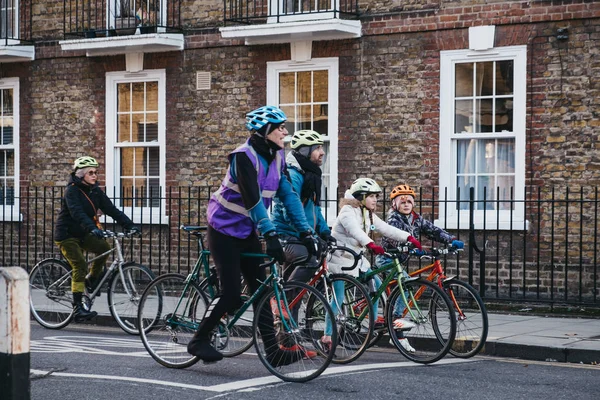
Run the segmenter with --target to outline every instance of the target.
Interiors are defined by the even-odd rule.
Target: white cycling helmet
[[[356,199],[358,195],[372,194],[376,193],[380,193],[383,191],[377,183],[377,182],[372,179],[368,178],[359,178],[354,181],[350,188],[350,192]]]

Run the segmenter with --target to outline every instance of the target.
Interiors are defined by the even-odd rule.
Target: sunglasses
[[[93,176],[96,175],[97,177],[98,173],[97,171],[89,171],[88,170],[87,175]]]

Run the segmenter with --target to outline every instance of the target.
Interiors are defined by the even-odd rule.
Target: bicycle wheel
[[[453,303],[457,321],[456,336],[450,351],[452,355],[462,358],[468,358],[478,354],[486,342],[488,331],[488,318],[486,308],[480,296],[472,286],[465,282],[458,280],[452,279],[443,282],[444,289]]]
[[[390,337],[395,347],[407,358],[418,363],[432,363],[444,357],[450,349],[455,336],[456,328],[456,320],[454,310],[451,302],[447,295],[435,284],[420,278],[411,278],[402,283],[408,304],[407,306],[401,296],[400,288],[396,287],[390,296],[386,316]],[[401,330],[394,330],[394,320],[400,316],[416,325],[412,328]],[[399,307],[395,306],[400,296],[401,300]],[[395,315],[394,309],[401,311]]]
[[[66,326],[71,322],[73,313],[71,281],[71,268],[66,262],[56,259],[45,259],[34,266],[29,275],[30,291],[30,307],[32,315],[39,324],[50,329],[60,329]]]
[[[108,306],[111,314],[118,324],[126,333],[134,335],[139,334],[137,318],[139,301],[142,294],[146,288],[155,276],[146,266],[135,263],[126,263],[121,268],[122,274],[118,269],[114,271],[109,283],[109,287],[107,293]]]
[[[196,363],[200,359],[187,353],[187,345],[195,333],[208,305],[208,299],[194,282],[186,283],[187,277],[181,274],[171,273],[160,276],[150,283],[141,297],[138,312],[138,317],[140,336],[145,348],[154,359],[162,365],[171,368],[186,368]]]
[[[250,306],[243,314],[238,316],[236,311],[235,315],[226,314],[222,319],[214,333],[214,347],[226,357],[233,357],[241,354],[248,350],[252,345],[253,339],[252,327],[254,316],[253,310]],[[214,285],[218,282],[216,276],[212,276],[204,279],[200,284],[200,289],[210,298],[209,293],[217,293],[217,289]],[[248,294],[248,287],[242,281],[242,292],[240,301],[243,305],[250,297]]]
[[[328,277],[329,295],[328,302],[334,311],[338,334],[338,340],[334,357],[332,361],[334,363],[343,364],[352,362],[361,356],[367,348],[373,335],[374,318],[372,311],[372,304],[367,289],[354,277],[344,274],[333,274]],[[338,300],[332,286],[333,282],[341,282],[344,286],[344,297]],[[365,315],[360,316],[363,310],[367,310]],[[308,308],[314,308],[313,304],[309,304]],[[311,298],[312,302],[316,298]],[[322,315],[326,315],[323,311]]]
[[[331,308],[322,294],[315,288],[301,282],[289,281],[279,286],[280,296],[276,296],[273,288],[269,288],[264,296],[257,302],[253,326],[254,338],[254,344],[260,360],[271,373],[284,381],[297,382],[306,382],[319,376],[331,362],[335,352],[335,343],[337,343],[337,331]],[[329,348],[320,347],[319,340],[324,333],[326,317],[332,327],[332,341],[334,345]],[[289,304],[289,308],[283,307],[283,319],[277,318],[273,319],[274,311],[270,305],[272,300]],[[275,329],[270,328],[274,325]]]

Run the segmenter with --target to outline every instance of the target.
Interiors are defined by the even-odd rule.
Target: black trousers
[[[216,328],[222,316],[228,312],[232,312],[240,307],[241,285],[240,273],[242,274],[252,293],[256,291],[260,285],[260,281],[264,281],[266,277],[265,269],[259,266],[263,260],[252,257],[242,257],[240,253],[262,253],[262,247],[255,232],[245,239],[236,238],[219,232],[209,226],[207,235],[210,252],[215,264],[219,279],[221,291],[212,301],[199,326],[196,336],[203,338],[208,338],[212,330]],[[259,329],[266,345],[271,345],[275,340],[273,316],[267,301],[264,309],[260,312]],[[254,313],[258,312],[254,303]]]

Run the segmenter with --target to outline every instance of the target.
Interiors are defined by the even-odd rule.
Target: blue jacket
[[[278,192],[274,199],[273,208],[271,214],[271,218],[275,226],[276,230],[279,234],[299,237],[299,232],[295,229],[280,197]],[[307,200],[304,205],[304,212],[307,222],[316,233],[320,235],[326,232],[330,234],[331,232],[322,214],[320,206],[315,204],[312,200]],[[304,182],[304,173],[294,156],[290,152],[286,158],[290,179],[293,189],[299,196]]]

